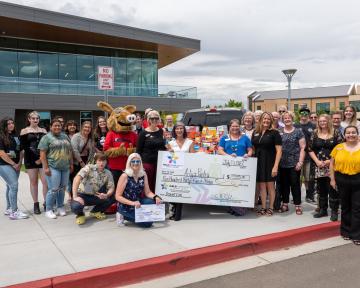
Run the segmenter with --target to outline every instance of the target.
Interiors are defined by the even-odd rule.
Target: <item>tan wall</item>
[[[340,97],[314,98],[295,99],[290,101],[291,110],[294,110],[294,104],[298,104],[300,108],[304,104],[306,104],[308,108],[312,111],[316,111],[316,103],[325,103],[330,102],[330,111],[340,110],[340,102],[344,102],[345,106],[349,104],[349,96],[342,96]],[[280,105],[287,105],[287,99],[276,99],[264,100],[260,102],[255,101],[252,106],[253,106],[253,111],[257,110],[256,106],[261,106],[261,110],[266,111],[276,111]],[[351,95],[351,101],[360,100],[360,95]]]

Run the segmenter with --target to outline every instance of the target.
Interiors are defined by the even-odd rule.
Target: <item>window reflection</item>
[[[9,92],[46,93],[53,93],[81,95],[103,95],[105,92],[97,90],[97,66],[112,66],[114,70],[114,91],[109,91],[108,95],[125,96],[157,96],[158,71],[157,66],[157,53],[142,52],[136,51],[82,46],[39,41],[24,40],[0,37],[0,91]],[[20,51],[19,48],[33,51]],[[83,55],[87,53],[92,53],[95,55]]]

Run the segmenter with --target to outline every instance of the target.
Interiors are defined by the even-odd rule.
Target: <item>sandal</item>
[[[266,211],[266,216],[272,216],[274,211],[274,209],[272,208],[268,208]]]
[[[257,211],[257,216],[262,216],[266,215],[266,209],[264,208],[262,208]]]
[[[301,206],[300,205],[296,205],[295,207],[295,211],[297,215],[302,215],[303,214],[303,210]]]
[[[353,243],[356,245],[360,245],[360,240],[353,240]]]
[[[283,203],[279,211],[281,213],[288,212],[289,210],[288,204],[287,203]]]

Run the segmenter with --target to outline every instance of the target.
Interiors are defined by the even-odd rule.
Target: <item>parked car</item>
[[[234,108],[203,108],[199,109],[194,109],[186,111],[184,115],[183,122],[186,126],[200,126],[201,130],[203,126],[214,127],[222,125],[228,125],[231,119],[237,119],[241,120],[242,116],[246,112],[244,109]]]

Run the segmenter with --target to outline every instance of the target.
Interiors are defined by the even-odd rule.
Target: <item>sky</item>
[[[292,87],[296,88],[350,84],[359,81],[360,69],[360,1],[356,0],[291,0],[201,0],[79,0],[73,1],[13,0],[9,2],[81,16],[201,40],[201,51],[159,70],[159,85],[196,86],[203,105],[220,105],[232,99],[246,103],[247,96],[254,91],[281,89],[287,89],[286,77],[281,73],[283,69],[294,68],[298,70],[293,78]]]

